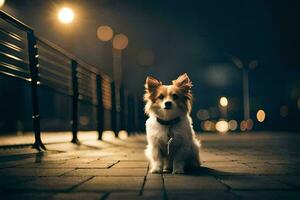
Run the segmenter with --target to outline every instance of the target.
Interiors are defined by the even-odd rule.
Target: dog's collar
[[[157,122],[163,125],[169,126],[174,125],[180,122],[181,118],[180,120],[180,117],[177,117],[171,120],[163,120],[159,118],[157,118]]]

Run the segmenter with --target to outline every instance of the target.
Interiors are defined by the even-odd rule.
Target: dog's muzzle
[[[167,101],[166,103],[165,101],[165,105],[164,109],[168,109],[167,110],[172,108],[172,102],[171,101]]]

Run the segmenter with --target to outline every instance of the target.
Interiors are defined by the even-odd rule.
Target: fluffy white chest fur
[[[146,156],[150,160],[151,168],[151,173],[159,173],[163,171],[167,172],[172,171],[175,173],[184,173],[184,170],[187,169],[196,168],[200,166],[200,162],[199,153],[200,143],[195,137],[192,125],[192,121],[189,115],[181,117],[179,122],[175,124],[171,125],[163,125],[158,122],[156,117],[151,115],[146,122],[146,129],[148,145],[145,151]]]

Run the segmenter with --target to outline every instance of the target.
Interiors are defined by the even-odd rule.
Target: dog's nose
[[[171,109],[172,107],[172,102],[171,101],[167,101],[166,103],[165,101],[165,109]]]

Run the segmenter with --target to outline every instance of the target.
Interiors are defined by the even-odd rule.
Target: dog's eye
[[[175,100],[176,100],[180,97],[176,94],[173,94],[172,96],[174,101]]]
[[[162,100],[164,97],[161,93],[158,98]]]

